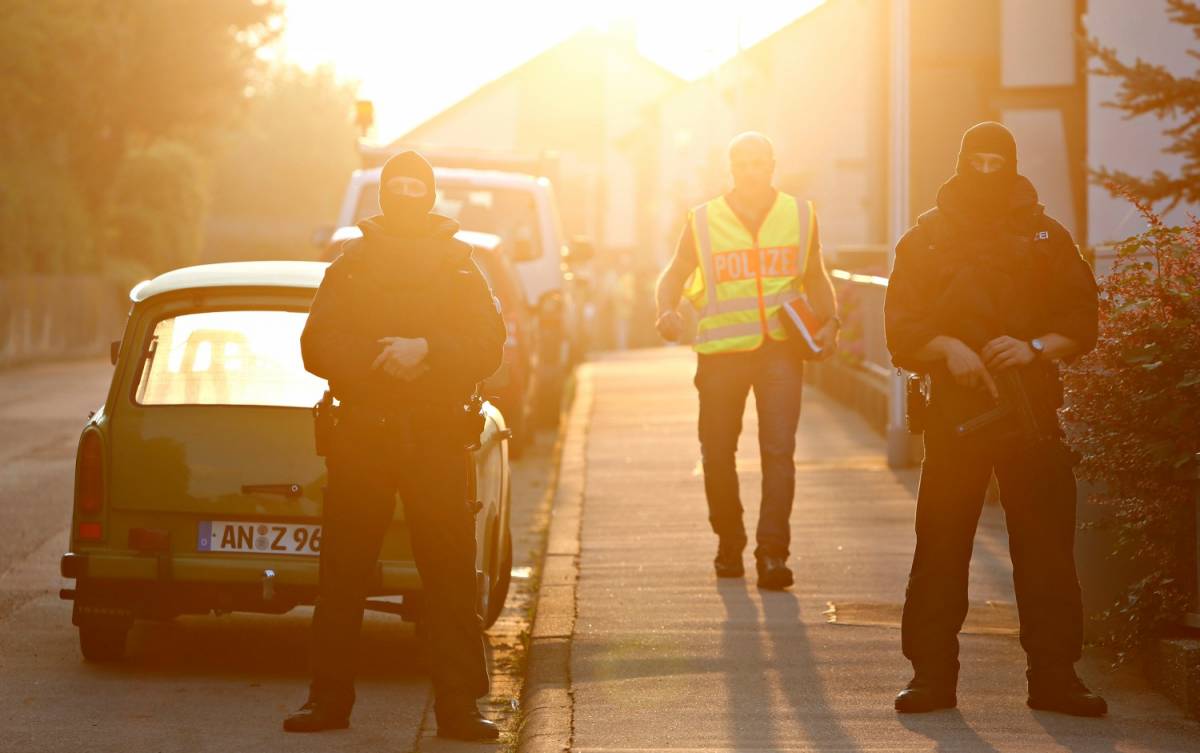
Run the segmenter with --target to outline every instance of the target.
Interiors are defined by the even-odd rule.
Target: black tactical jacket
[[[977,351],[994,338],[1004,335],[1026,340],[1052,332],[1074,339],[1086,353],[1096,345],[1098,324],[1098,300],[1094,276],[1065,228],[1045,214],[1032,184],[1022,176],[1017,179],[1007,210],[989,219],[971,211],[960,181],[956,176],[940,189],[937,207],[924,214],[899,242],[885,302],[886,337],[894,364],[913,371],[932,373],[935,382],[949,383],[945,366],[917,360],[914,354],[938,334],[958,338]]]
[[[453,237],[459,226],[452,220],[432,214],[420,227],[393,227],[382,214],[359,223],[364,238],[347,241],[327,271],[313,301],[300,343],[306,369],[328,380],[335,397],[351,408],[383,414],[404,413],[437,416],[459,413],[478,383],[493,373],[501,362],[506,329],[489,287],[471,258],[471,247]],[[371,366],[384,347],[378,340],[389,336],[427,339],[429,372],[410,383],[394,378]]]

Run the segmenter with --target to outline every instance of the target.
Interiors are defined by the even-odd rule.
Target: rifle
[[[963,438],[983,432],[997,426],[1001,428],[997,438],[1017,439],[1029,444],[1037,444],[1050,438],[1038,423],[1035,408],[1020,369],[1010,368],[995,374],[994,378],[999,394],[999,398],[995,407],[955,426],[955,433],[958,437]]]

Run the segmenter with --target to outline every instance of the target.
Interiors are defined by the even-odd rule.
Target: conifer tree
[[[1181,203],[1200,204],[1200,69],[1189,76],[1175,76],[1163,66],[1147,62],[1139,58],[1130,63],[1122,59],[1116,49],[1104,46],[1101,40],[1091,39],[1088,49],[1095,62],[1094,73],[1119,79],[1120,84],[1115,101],[1107,103],[1125,113],[1128,118],[1152,115],[1160,120],[1171,118],[1173,123],[1163,131],[1171,142],[1163,152],[1179,156],[1183,161],[1178,174],[1174,175],[1157,169],[1146,177],[1101,167],[1094,172],[1095,179],[1118,193],[1128,192],[1152,204],[1166,202],[1167,212]],[[1189,28],[1196,39],[1200,41],[1200,5],[1190,0],[1167,0],[1167,14],[1171,21]],[[1200,61],[1200,53],[1193,49],[1187,53]]]

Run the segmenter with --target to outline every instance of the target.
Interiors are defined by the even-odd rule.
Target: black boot
[[[744,567],[742,557],[744,548],[746,543],[745,539],[736,540],[722,537],[720,541],[717,554],[714,560],[715,573],[718,578],[739,578],[744,576]]]
[[[1107,705],[1104,699],[1089,690],[1078,677],[1070,664],[1047,667],[1029,668],[1027,672],[1029,692],[1027,704],[1032,709],[1051,711],[1082,717],[1099,717],[1107,714]]]
[[[956,681],[940,675],[936,676],[917,672],[914,677],[896,697],[894,703],[895,711],[902,713],[923,713],[946,709],[955,708],[957,704],[956,691]]]
[[[485,741],[498,739],[500,732],[498,726],[493,722],[482,717],[475,705],[473,701],[467,704],[457,704],[449,709],[441,708],[436,709],[437,737],[466,741]]]
[[[334,708],[327,704],[323,704],[309,700],[299,710],[286,717],[283,723],[284,730],[291,732],[315,732],[332,729],[344,729],[349,727],[349,711]]]
[[[757,563],[758,580],[757,584],[760,589],[771,590],[782,590],[793,585],[794,581],[793,573],[787,566],[784,558],[768,556],[758,558]]]

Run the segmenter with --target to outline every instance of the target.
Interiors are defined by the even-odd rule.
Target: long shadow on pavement
[[[187,616],[168,622],[138,622],[130,634],[127,659],[119,664],[100,665],[105,671],[123,674],[168,674],[172,676],[289,677],[308,677],[310,615],[267,616],[238,614],[220,617]],[[394,617],[368,617],[364,624],[360,646],[359,677],[363,679],[393,679],[418,677],[424,674],[421,647],[410,627]]]
[[[848,734],[831,705],[825,691],[824,682],[807,635],[807,629],[802,619],[798,597],[790,592],[760,592],[767,631],[770,640],[772,664],[780,675],[780,683],[793,715],[804,728],[806,740],[816,749],[850,751],[860,749],[858,742]]]
[[[1115,743],[1122,740],[1129,742],[1127,736],[1122,735],[1121,727],[1110,719],[1083,719],[1042,711],[1033,711],[1033,716],[1039,725],[1059,744],[1072,753],[1115,753],[1118,749]],[[1175,750],[1175,748],[1159,750]]]
[[[757,628],[761,625],[760,610],[750,597],[744,579],[722,579],[717,581],[717,588],[725,610],[725,619],[722,625],[721,656],[727,660],[737,656],[741,660],[735,665],[731,663],[724,672],[729,709],[725,712],[729,721],[729,739],[735,749],[773,748],[778,745],[778,734],[772,715],[763,712],[772,706],[767,679],[767,661],[760,632]],[[744,678],[747,670],[758,671],[759,677]]]
[[[969,751],[981,753],[999,753],[998,749],[981,738],[965,719],[957,708],[925,714],[896,714],[900,724],[909,730],[936,742],[936,751]]]

